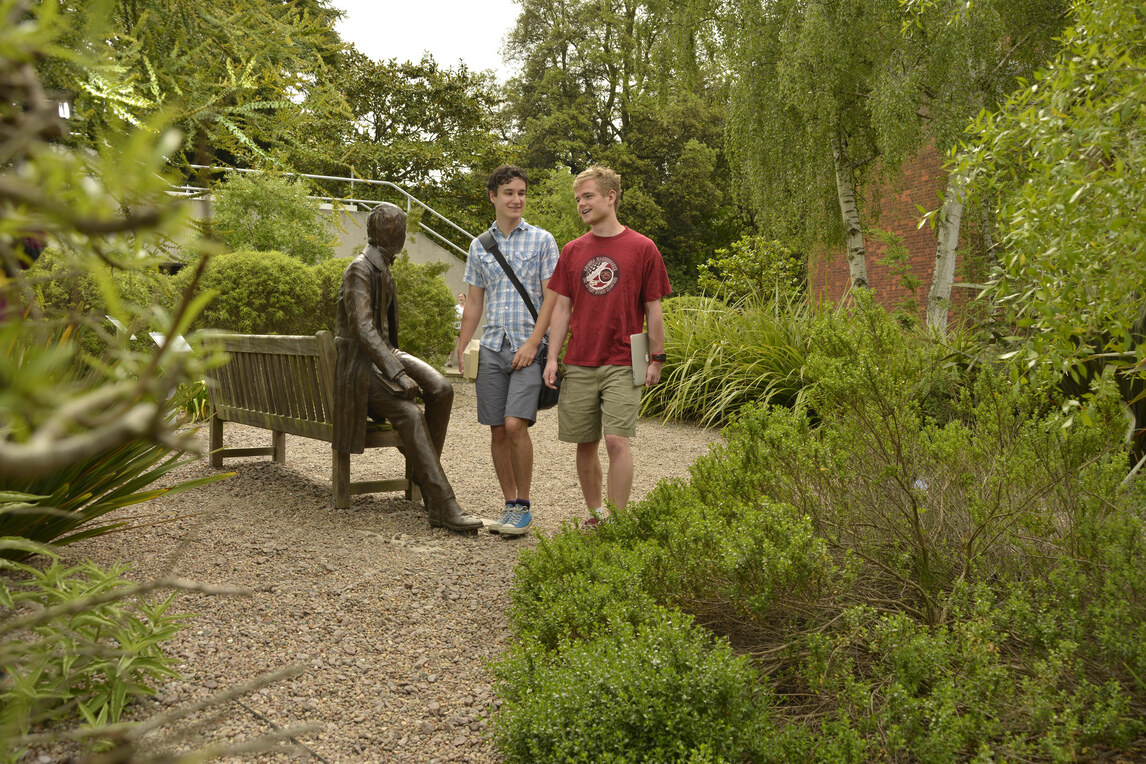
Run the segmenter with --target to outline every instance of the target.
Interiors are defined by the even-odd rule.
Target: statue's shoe
[[[461,532],[475,532],[483,527],[483,522],[480,518],[474,517],[465,513],[455,499],[449,498],[440,504],[427,507],[429,523],[431,527],[445,527],[451,530]]]

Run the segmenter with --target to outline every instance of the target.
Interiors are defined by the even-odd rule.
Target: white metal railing
[[[457,256],[464,260],[468,255],[468,243],[476,237],[393,182],[351,177],[330,176],[302,173],[286,172],[282,175],[287,175],[322,180],[347,181],[353,185],[360,183],[385,187],[396,191],[406,199],[406,209],[408,213],[414,204],[432,215],[463,236],[466,246],[460,246],[420,221],[420,228]],[[352,203],[373,206],[378,204],[380,200],[313,196],[316,200],[334,203]],[[264,171],[252,169],[190,164],[190,168],[213,171],[230,171],[244,173],[259,173]],[[175,190],[187,195],[206,193],[209,189],[187,185],[175,187]]]

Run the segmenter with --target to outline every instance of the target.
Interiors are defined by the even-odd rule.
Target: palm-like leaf
[[[130,517],[94,524],[98,520],[114,510],[152,500],[162,495],[181,492],[228,477],[229,473],[183,481],[163,486],[156,486],[168,473],[197,458],[148,441],[136,440],[124,444],[50,475],[21,481],[12,480],[0,487],[0,536],[19,537],[42,543],[64,545],[113,531],[136,527],[142,523],[174,519],[155,516]],[[0,557],[18,559],[27,555],[24,549],[0,550]]]

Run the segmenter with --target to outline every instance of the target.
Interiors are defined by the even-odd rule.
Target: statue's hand
[[[398,385],[402,387],[403,395],[406,399],[412,400],[416,398],[420,392],[417,383],[406,374],[400,374],[396,380]]]

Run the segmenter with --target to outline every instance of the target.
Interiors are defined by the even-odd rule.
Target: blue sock
[[[519,507],[526,511],[530,511],[530,500],[518,498],[515,502]]]

